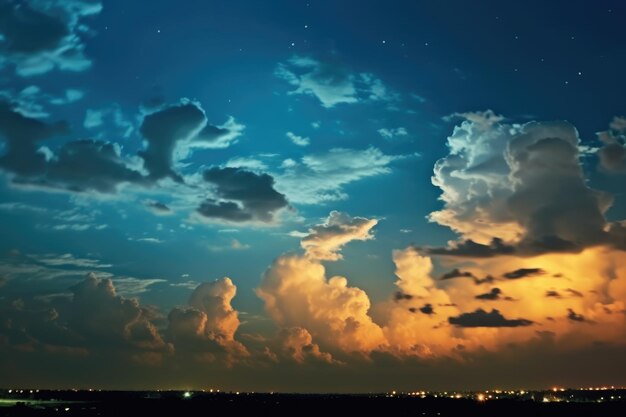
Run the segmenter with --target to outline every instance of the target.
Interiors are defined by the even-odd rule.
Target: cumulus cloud
[[[152,315],[150,311],[140,306],[138,300],[125,298],[116,294],[115,287],[110,279],[100,279],[90,273],[84,281],[73,287],[73,297],[70,307],[71,314],[69,322],[70,326],[82,336],[91,342],[109,346],[118,344],[147,349],[164,349],[164,343],[152,321]]]
[[[336,250],[351,240],[369,238],[369,230],[376,223],[370,223],[365,219],[354,218],[337,213],[331,215],[324,224],[312,229],[309,241],[316,243],[310,247],[314,256],[288,254],[279,256],[264,274],[261,284],[257,289],[257,294],[265,303],[266,310],[272,319],[283,328],[296,327],[304,329],[323,346],[327,346],[346,352],[367,353],[379,348],[386,343],[381,327],[376,324],[368,314],[370,300],[366,293],[359,288],[349,286],[346,278],[339,276],[327,278],[324,267],[316,257],[319,252],[322,258],[339,259]]]
[[[318,99],[323,107],[331,108],[339,104],[349,104],[367,101],[392,101],[397,99],[397,95],[389,90],[380,79],[369,73],[355,73],[340,64],[326,61],[320,61],[310,57],[295,56],[284,62],[279,64],[275,72],[276,76],[286,81],[295,88],[288,93],[294,95],[299,94],[312,96]]]
[[[507,319],[496,309],[492,309],[492,311],[488,312],[482,309],[477,309],[476,311],[468,313],[464,313],[456,317],[449,317],[448,321],[450,324],[461,327],[512,327],[529,326],[533,324],[533,322],[529,320],[521,318],[515,319]]]
[[[280,345],[283,355],[290,358],[299,364],[310,363],[327,363],[329,364],[336,363],[331,354],[321,351],[319,345],[313,342],[312,336],[306,329],[299,327],[290,327],[281,330],[278,336],[280,341]]]
[[[598,153],[601,167],[608,172],[613,173],[626,173],[626,118],[617,116],[613,118],[607,131],[599,132],[598,135],[603,144]]]
[[[462,241],[452,244],[449,248],[430,250],[432,254],[446,254],[464,256],[491,256],[515,253],[524,254],[558,251],[580,251],[584,247],[602,244],[622,245],[621,226],[609,224],[603,215],[613,202],[609,194],[588,188],[579,159],[579,138],[576,129],[568,122],[532,122],[521,125],[503,123],[503,118],[489,111],[482,113],[466,113],[458,115],[465,118],[448,139],[450,154],[436,163],[432,182],[442,190],[443,209],[430,214],[429,220],[451,228],[462,236]]]
[[[99,14],[103,6],[99,0],[77,0],[69,2],[61,0],[40,0],[28,2],[5,1],[0,4],[0,56],[0,67],[9,64],[13,66],[17,75],[25,77],[46,73],[54,69],[65,71],[83,71],[91,67],[91,62],[85,55],[83,38],[88,29],[83,21],[85,17]]]
[[[246,222],[255,221],[269,223],[273,221],[276,213],[289,205],[285,196],[274,189],[274,178],[268,174],[259,174],[239,168],[223,168],[213,167],[203,172],[203,178],[215,187],[215,193],[219,200],[210,198],[204,201],[196,211],[205,218],[235,222]]]
[[[225,277],[219,280],[200,284],[193,292],[189,300],[189,307],[176,308],[171,311],[168,318],[169,323],[167,333],[177,350],[184,352],[192,352],[199,360],[214,361],[216,353],[224,352],[228,354],[229,362],[248,355],[246,347],[234,338],[240,324],[238,312],[231,305],[231,301],[235,297],[237,288],[229,278]]]
[[[326,152],[312,154],[305,156],[299,161],[290,159],[288,163],[283,164],[284,171],[276,175],[277,189],[287,195],[292,202],[304,204],[321,204],[348,198],[343,189],[344,185],[369,177],[387,174],[391,172],[390,164],[395,161],[404,158],[404,156],[387,155],[377,148],[372,147],[362,150],[339,148],[334,148]]]

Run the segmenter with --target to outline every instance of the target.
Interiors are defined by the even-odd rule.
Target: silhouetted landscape
[[[427,392],[352,394],[311,394],[212,392],[206,391],[105,391],[83,390],[0,390],[0,416],[44,416],[53,415],[96,416],[141,415],[210,415],[218,411],[238,415],[273,416],[277,415],[318,416],[338,410],[349,410],[354,413],[366,413],[370,415],[415,416],[456,416],[460,415],[481,416],[595,416],[622,415],[626,409],[626,389],[601,388],[597,389],[557,389],[542,391]]]

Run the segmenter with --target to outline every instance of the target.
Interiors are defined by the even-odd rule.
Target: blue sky
[[[338,274],[366,293],[375,325],[385,329],[385,347],[393,343],[393,294],[403,294],[402,261],[410,247],[433,261],[432,278],[452,269],[475,268],[489,275],[503,254],[502,265],[528,270],[528,257],[552,265],[545,257],[609,248],[614,263],[623,260],[625,142],[624,99],[624,5],[617,1],[525,2],[232,1],[220,2],[158,0],[150,2],[79,0],[0,1],[0,149],[0,297],[7,305],[21,299],[34,312],[43,300],[62,312],[55,299],[77,299],[76,289],[90,272],[95,280],[111,279],[119,300],[133,299],[161,312],[146,321],[164,333],[169,310],[193,304],[189,295],[202,283],[229,277],[237,288],[231,304],[241,323],[237,334],[271,335],[289,327],[289,338],[301,337],[340,358],[346,346],[332,346],[321,328],[297,315],[289,321],[260,294],[284,256],[302,256],[326,268],[325,280]],[[536,135],[570,144],[572,155],[556,145],[544,145],[539,165],[528,165],[516,145]],[[468,241],[489,247],[498,260],[485,265],[475,258],[454,258]],[[452,298],[466,290],[451,288],[438,281],[423,287],[448,292]],[[306,246],[311,240],[330,253],[342,253],[331,260]],[[525,310],[508,309],[506,303],[494,311],[524,316]],[[480,308],[470,304],[456,313],[462,316]],[[438,173],[436,167],[457,167],[453,174]],[[593,301],[570,309],[593,309]],[[230,356],[240,347],[222,346]],[[46,380],[35,372],[29,382]],[[490,239],[504,242],[502,251]]]

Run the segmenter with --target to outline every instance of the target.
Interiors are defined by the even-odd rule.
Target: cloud
[[[515,247],[505,244],[500,238],[493,238],[489,244],[483,244],[475,242],[471,239],[458,242],[452,242],[448,247],[440,248],[417,248],[426,253],[434,255],[444,255],[461,256],[481,258],[482,257],[489,257],[501,255],[510,255],[515,253]]]
[[[352,217],[345,213],[332,211],[322,224],[317,225],[309,229],[309,233],[301,239],[301,245],[305,252],[306,256],[311,259],[335,261],[343,258],[339,252],[344,245],[355,240],[369,240],[374,238],[371,232],[372,228],[379,222],[375,219],[370,219],[359,217]]]
[[[259,174],[239,168],[223,168],[213,167],[203,172],[203,179],[214,186],[216,195],[221,200],[211,199],[205,200],[196,211],[205,218],[235,222],[245,222],[256,221],[270,224],[278,211],[288,206],[285,196],[274,189],[274,178],[268,174]]]
[[[196,104],[189,102],[184,102],[180,104],[165,108],[145,116],[140,128],[140,132],[147,142],[147,148],[139,153],[142,158],[151,178],[156,180],[168,177],[178,181],[182,181],[180,175],[173,170],[173,160],[175,147],[179,141],[188,141],[200,131],[206,123],[206,118],[201,108]]]
[[[601,132],[597,134],[603,145],[598,152],[600,160],[600,166],[606,171],[610,173],[626,173],[626,118],[615,116],[610,124],[609,130]]]
[[[38,143],[44,140],[67,134],[68,130],[66,123],[47,124],[38,120],[24,116],[13,108],[12,104],[0,101],[0,134],[8,144],[5,154],[0,157],[0,167],[13,174],[13,183],[20,185],[59,189],[75,192],[94,191],[107,193],[114,192],[119,184],[125,182],[142,182],[143,178],[140,172],[129,167],[130,161],[122,157],[119,145],[109,142],[94,140],[80,140],[63,143],[56,154],[46,148],[39,147]]]
[[[154,214],[161,215],[167,215],[172,213],[172,210],[165,203],[158,201],[151,200],[145,202],[146,207],[148,207]]]
[[[348,184],[369,177],[387,174],[391,172],[390,164],[395,161],[404,158],[403,156],[386,155],[377,148],[371,147],[363,150],[340,148],[334,148],[326,152],[307,155],[298,162],[291,160],[289,164],[283,164],[284,171],[280,174],[276,175],[277,189],[287,195],[290,201],[303,204],[321,204],[348,198],[342,188]]]
[[[287,132],[286,135],[291,141],[293,143],[298,146],[304,147],[309,145],[311,140],[307,137],[298,136],[292,132]]]
[[[484,112],[458,114],[465,118],[448,139],[449,155],[436,163],[432,182],[442,190],[443,209],[430,214],[429,220],[449,227],[461,235],[461,240],[444,249],[430,249],[427,253],[466,256],[492,256],[516,253],[522,255],[551,252],[574,252],[593,245],[606,244],[623,245],[622,228],[617,224],[609,224],[603,215],[612,203],[611,195],[588,188],[579,159],[579,139],[577,130],[568,122],[532,122],[521,125],[503,123],[503,118],[489,111]]]
[[[391,140],[400,137],[409,135],[405,127],[399,127],[397,128],[382,128],[377,130],[377,131],[384,139]]]
[[[497,288],[492,288],[488,293],[480,294],[475,296],[476,299],[485,300],[489,300],[491,301],[500,299],[501,293],[502,295],[502,291],[501,289],[496,287]]]
[[[0,134],[6,142],[7,147],[4,154],[0,158],[0,167],[21,176],[42,175],[46,166],[46,157],[44,153],[39,152],[37,143],[46,139],[65,134],[69,131],[66,124],[61,122],[53,124],[47,124],[39,120],[25,116],[14,109],[14,104],[0,100]]]
[[[115,286],[116,292],[123,295],[135,295],[144,293],[150,290],[150,287],[155,284],[165,283],[167,281],[163,279],[140,279],[132,277],[118,277],[112,278],[113,283]]]
[[[262,160],[249,157],[235,157],[230,159],[226,162],[225,167],[232,168],[241,168],[254,171],[266,171],[268,168],[267,164]]]
[[[142,158],[151,179],[156,180],[168,177],[179,182],[183,181],[181,175],[175,171],[175,165],[189,157],[193,152],[199,149],[218,149],[225,148],[235,143],[246,127],[238,123],[232,116],[222,125],[217,126],[209,124],[204,111],[199,103],[185,99],[181,99],[180,103],[159,109],[145,116],[140,127],[140,132],[146,140],[147,147],[138,153]]]
[[[312,229],[310,241],[316,244],[307,247],[313,251],[312,256],[306,255],[285,254],[277,258],[263,275],[261,284],[255,292],[264,301],[266,312],[282,328],[297,327],[304,329],[321,345],[347,352],[367,353],[379,348],[386,343],[382,330],[368,314],[370,300],[366,293],[359,288],[349,286],[346,278],[339,276],[327,278],[324,267],[317,257],[319,252],[322,258],[333,259],[340,259],[336,251],[351,239],[369,239],[369,229],[376,223],[369,223],[364,219],[355,218],[337,213],[331,214],[326,222]]]
[[[326,363],[331,364],[335,363],[331,354],[321,351],[319,345],[313,343],[313,339],[311,335],[306,329],[299,327],[289,327],[281,330],[278,336],[283,354],[300,364],[309,363]]]
[[[275,72],[276,76],[286,81],[296,89],[289,91],[290,95],[302,94],[316,97],[323,107],[331,108],[339,104],[350,104],[369,101],[392,101],[397,99],[397,94],[388,90],[381,80],[368,73],[354,73],[340,64],[320,61],[310,57],[294,56],[285,62],[279,63]]]
[[[192,352],[197,359],[214,361],[214,353],[227,352],[229,362],[248,355],[247,348],[235,339],[235,334],[240,326],[239,314],[231,305],[231,301],[235,297],[237,288],[229,278],[225,277],[219,280],[200,284],[193,292],[189,300],[189,307],[174,309],[169,313],[167,334],[178,351],[185,352]]]
[[[99,260],[86,258],[78,258],[69,253],[60,255],[51,254],[39,255],[30,255],[29,257],[37,262],[47,266],[69,266],[81,268],[109,268],[114,265],[103,263]]]
[[[220,125],[214,125],[208,124],[186,145],[191,149],[221,149],[226,148],[236,143],[238,139],[243,133],[245,129],[245,125],[238,123],[234,117],[230,116],[227,121]]]
[[[470,272],[466,271],[461,271],[457,268],[456,268],[442,275],[440,279],[443,280],[451,279],[461,277],[475,278],[474,274]]]
[[[219,252],[229,250],[235,250],[233,251],[242,250],[246,250],[250,248],[250,245],[243,243],[237,239],[232,238],[226,245],[211,244],[207,246],[208,250],[215,252]]]
[[[533,324],[532,321],[520,318],[518,319],[507,319],[496,309],[492,309],[491,313],[481,309],[477,309],[476,311],[468,313],[464,313],[456,317],[449,317],[448,320],[450,324],[460,327],[518,327],[529,326]]]
[[[120,148],[117,143],[94,140],[78,140],[65,143],[53,160],[48,163],[47,173],[44,178],[27,180],[26,183],[54,188],[60,188],[75,192],[94,191],[105,193],[112,193],[116,191],[118,186],[123,183],[141,183],[145,180],[140,172],[129,167],[129,161],[122,157]]]
[[[585,317],[582,315],[581,314],[577,314],[573,309],[568,309],[567,319],[571,321],[578,322],[585,322],[587,321]]]
[[[521,268],[514,271],[508,272],[503,275],[506,279],[518,279],[528,277],[532,277],[545,274],[546,272],[540,268]]]
[[[119,105],[115,104],[111,106],[98,109],[86,109],[85,116],[83,123],[83,127],[87,129],[94,130],[96,138],[100,138],[103,136],[103,132],[108,132],[104,129],[106,120],[110,123],[106,127],[111,126],[114,128],[113,133],[116,136],[120,136],[127,138],[131,136],[136,128],[135,123],[127,118],[122,111]]]
[[[85,17],[99,14],[103,6],[98,0],[77,0],[70,2],[59,0],[43,0],[29,3],[6,1],[0,4],[0,51],[0,67],[7,63],[14,66],[16,74],[23,77],[38,75],[57,69],[64,71],[83,71],[91,67],[91,62],[84,54],[85,47],[82,37],[88,29],[83,21]]]
[[[86,340],[88,340],[91,347],[97,346],[101,349],[105,346],[109,347],[144,349],[158,351],[165,349],[165,345],[156,327],[152,322],[153,316],[150,311],[140,306],[136,299],[128,299],[116,294],[115,287],[110,279],[99,279],[93,274],[89,274],[85,280],[73,287],[73,296],[69,309],[69,326]]]
[[[62,95],[58,96],[42,92],[41,88],[35,85],[31,85],[22,89],[16,93],[10,90],[0,90],[0,98],[5,101],[13,103],[15,110],[26,117],[38,119],[48,118],[50,115],[47,107],[52,106],[58,106],[71,104],[83,98],[84,94],[83,90],[73,89],[66,89]]]
[[[419,308],[419,311],[424,314],[429,315],[435,314],[435,312],[432,304],[428,303],[423,306]]]

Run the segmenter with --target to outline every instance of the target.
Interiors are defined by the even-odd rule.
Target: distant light
[[[70,409],[71,408],[67,407],[63,409],[66,411],[66,412],[70,410]]]
[[[192,394],[190,393],[192,392],[188,392],[188,391],[184,393],[183,396],[185,398],[190,398]]]
[[[486,398],[484,394],[482,393],[481,393],[477,395],[477,400],[483,402],[481,401],[485,401]]]

